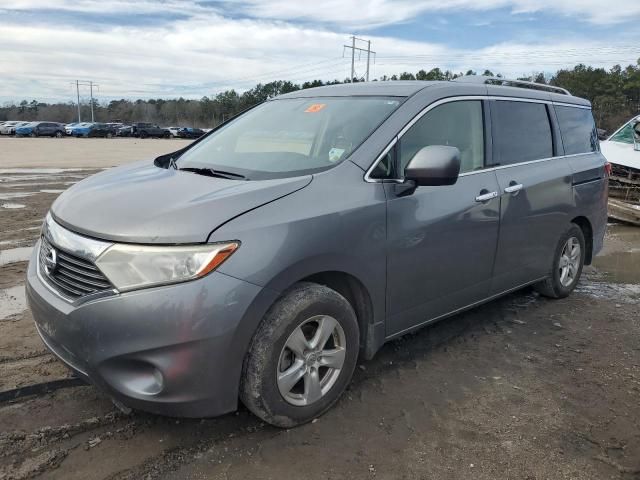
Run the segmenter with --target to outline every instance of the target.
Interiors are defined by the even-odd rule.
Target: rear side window
[[[553,137],[546,105],[541,103],[537,103],[499,100],[494,102],[492,107],[493,143],[495,163],[502,165],[506,165],[548,158],[553,157]]]
[[[589,153],[598,151],[598,142],[597,133],[591,110],[587,109],[571,107],[555,106],[556,113],[560,127],[564,148],[566,155]]]

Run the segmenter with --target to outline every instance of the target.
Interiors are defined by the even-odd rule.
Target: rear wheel
[[[286,428],[306,423],[323,414],[335,403],[346,388],[353,374],[359,350],[359,331],[355,313],[348,301],[337,292],[327,287],[312,283],[299,283],[290,289],[267,313],[255,334],[244,362],[240,395],[243,402],[255,415],[275,426]]]
[[[146,132],[142,131],[141,133],[140,131],[139,137],[142,139],[147,138],[147,136],[148,136]]]
[[[28,135],[32,138],[34,138],[38,136],[37,132],[35,131],[33,131]]]
[[[106,138],[110,139],[113,138],[113,133],[111,132],[107,132],[106,137]]]
[[[586,250],[585,249],[585,241],[583,231],[573,223],[561,237],[558,243],[553,261],[552,272],[551,276],[545,280],[535,285],[536,290],[543,295],[552,298],[563,298],[569,295],[575,288],[579,280],[584,264]]]

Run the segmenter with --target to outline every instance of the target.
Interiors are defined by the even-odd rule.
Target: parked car
[[[65,127],[65,131],[68,135],[73,136],[74,129],[75,130],[86,129],[92,125],[94,123],[90,122],[83,122],[77,123],[78,122],[75,123],[66,125]]]
[[[532,89],[524,82],[465,77],[455,82],[368,82],[314,88],[278,96],[230,120],[228,124],[204,139],[149,162],[134,163],[99,173],[72,186],[54,202],[28,266],[27,297],[40,335],[50,350],[76,372],[125,406],[173,416],[214,416],[235,410],[239,399],[255,414],[275,426],[289,427],[308,422],[327,411],[348,386],[358,359],[370,359],[384,343],[423,326],[531,284],[546,297],[564,298],[574,290],[583,269],[602,248],[607,216],[607,164],[599,150],[590,103],[551,86]]]
[[[75,128],[85,124],[86,123],[76,122],[71,122],[73,123],[69,123],[64,126],[65,132],[65,134],[69,136],[72,134],[72,130]]]
[[[26,125],[31,122],[17,121],[10,121],[3,123],[0,127],[0,134],[7,135],[15,135],[15,129]]]
[[[72,135],[75,137],[98,137],[111,138],[116,136],[117,130],[116,128],[107,124],[103,123],[92,123],[75,127],[72,131]]]
[[[134,130],[132,125],[124,125],[122,126],[116,130],[116,135],[118,136],[125,137],[129,137],[133,136],[133,134]]]
[[[617,130],[606,140],[600,143],[603,154],[610,163],[640,170],[640,115],[631,119]]]
[[[37,121],[28,123],[15,129],[15,135],[18,136],[32,136],[30,137],[46,136],[61,138],[65,136],[64,126],[61,123]]]
[[[185,127],[178,130],[177,136],[181,138],[191,139],[195,139],[199,138],[205,134],[205,133],[202,129]]]
[[[183,127],[177,127],[173,126],[171,127],[167,127],[167,131],[168,129],[172,138],[178,138],[179,136],[179,132]]]
[[[0,135],[11,135],[10,131],[16,127],[14,126],[22,122],[19,121],[5,121],[0,124]]]
[[[614,219],[635,225],[640,227],[640,116],[636,116],[627,122],[605,141],[601,142],[600,146],[603,154],[611,164],[612,168],[609,184],[610,195],[609,202],[609,216]]]
[[[170,134],[169,130],[150,123],[135,123],[132,125],[133,129],[133,135],[140,138],[146,138],[150,137],[159,138],[169,138]]]

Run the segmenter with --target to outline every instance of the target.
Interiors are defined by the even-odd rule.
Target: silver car
[[[387,341],[530,284],[552,299],[566,297],[575,288],[583,268],[602,247],[607,215],[607,164],[600,152],[590,103],[563,90],[501,79],[465,78],[451,82],[379,82],[337,85],[292,92],[256,106],[176,153],[105,171],[76,184],[59,197],[50,210],[28,269],[28,298],[39,333],[49,349],[79,375],[125,406],[172,416],[214,416],[234,411],[240,399],[253,413],[273,425],[288,427],[308,422],[331,408],[349,384],[357,359],[369,359]]]

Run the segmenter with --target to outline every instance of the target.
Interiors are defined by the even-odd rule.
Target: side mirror
[[[599,129],[598,127],[597,132],[597,136],[599,141],[600,139],[602,141],[607,139],[608,137],[607,131],[603,129]]]
[[[633,126],[634,149],[634,150],[639,151],[640,151],[640,121],[637,121]]]
[[[461,163],[460,159],[461,155],[458,148],[449,146],[436,145],[424,147],[417,152],[410,161],[406,168],[404,173],[405,179],[414,182],[416,186],[431,186],[452,185],[456,183],[459,176]]]

